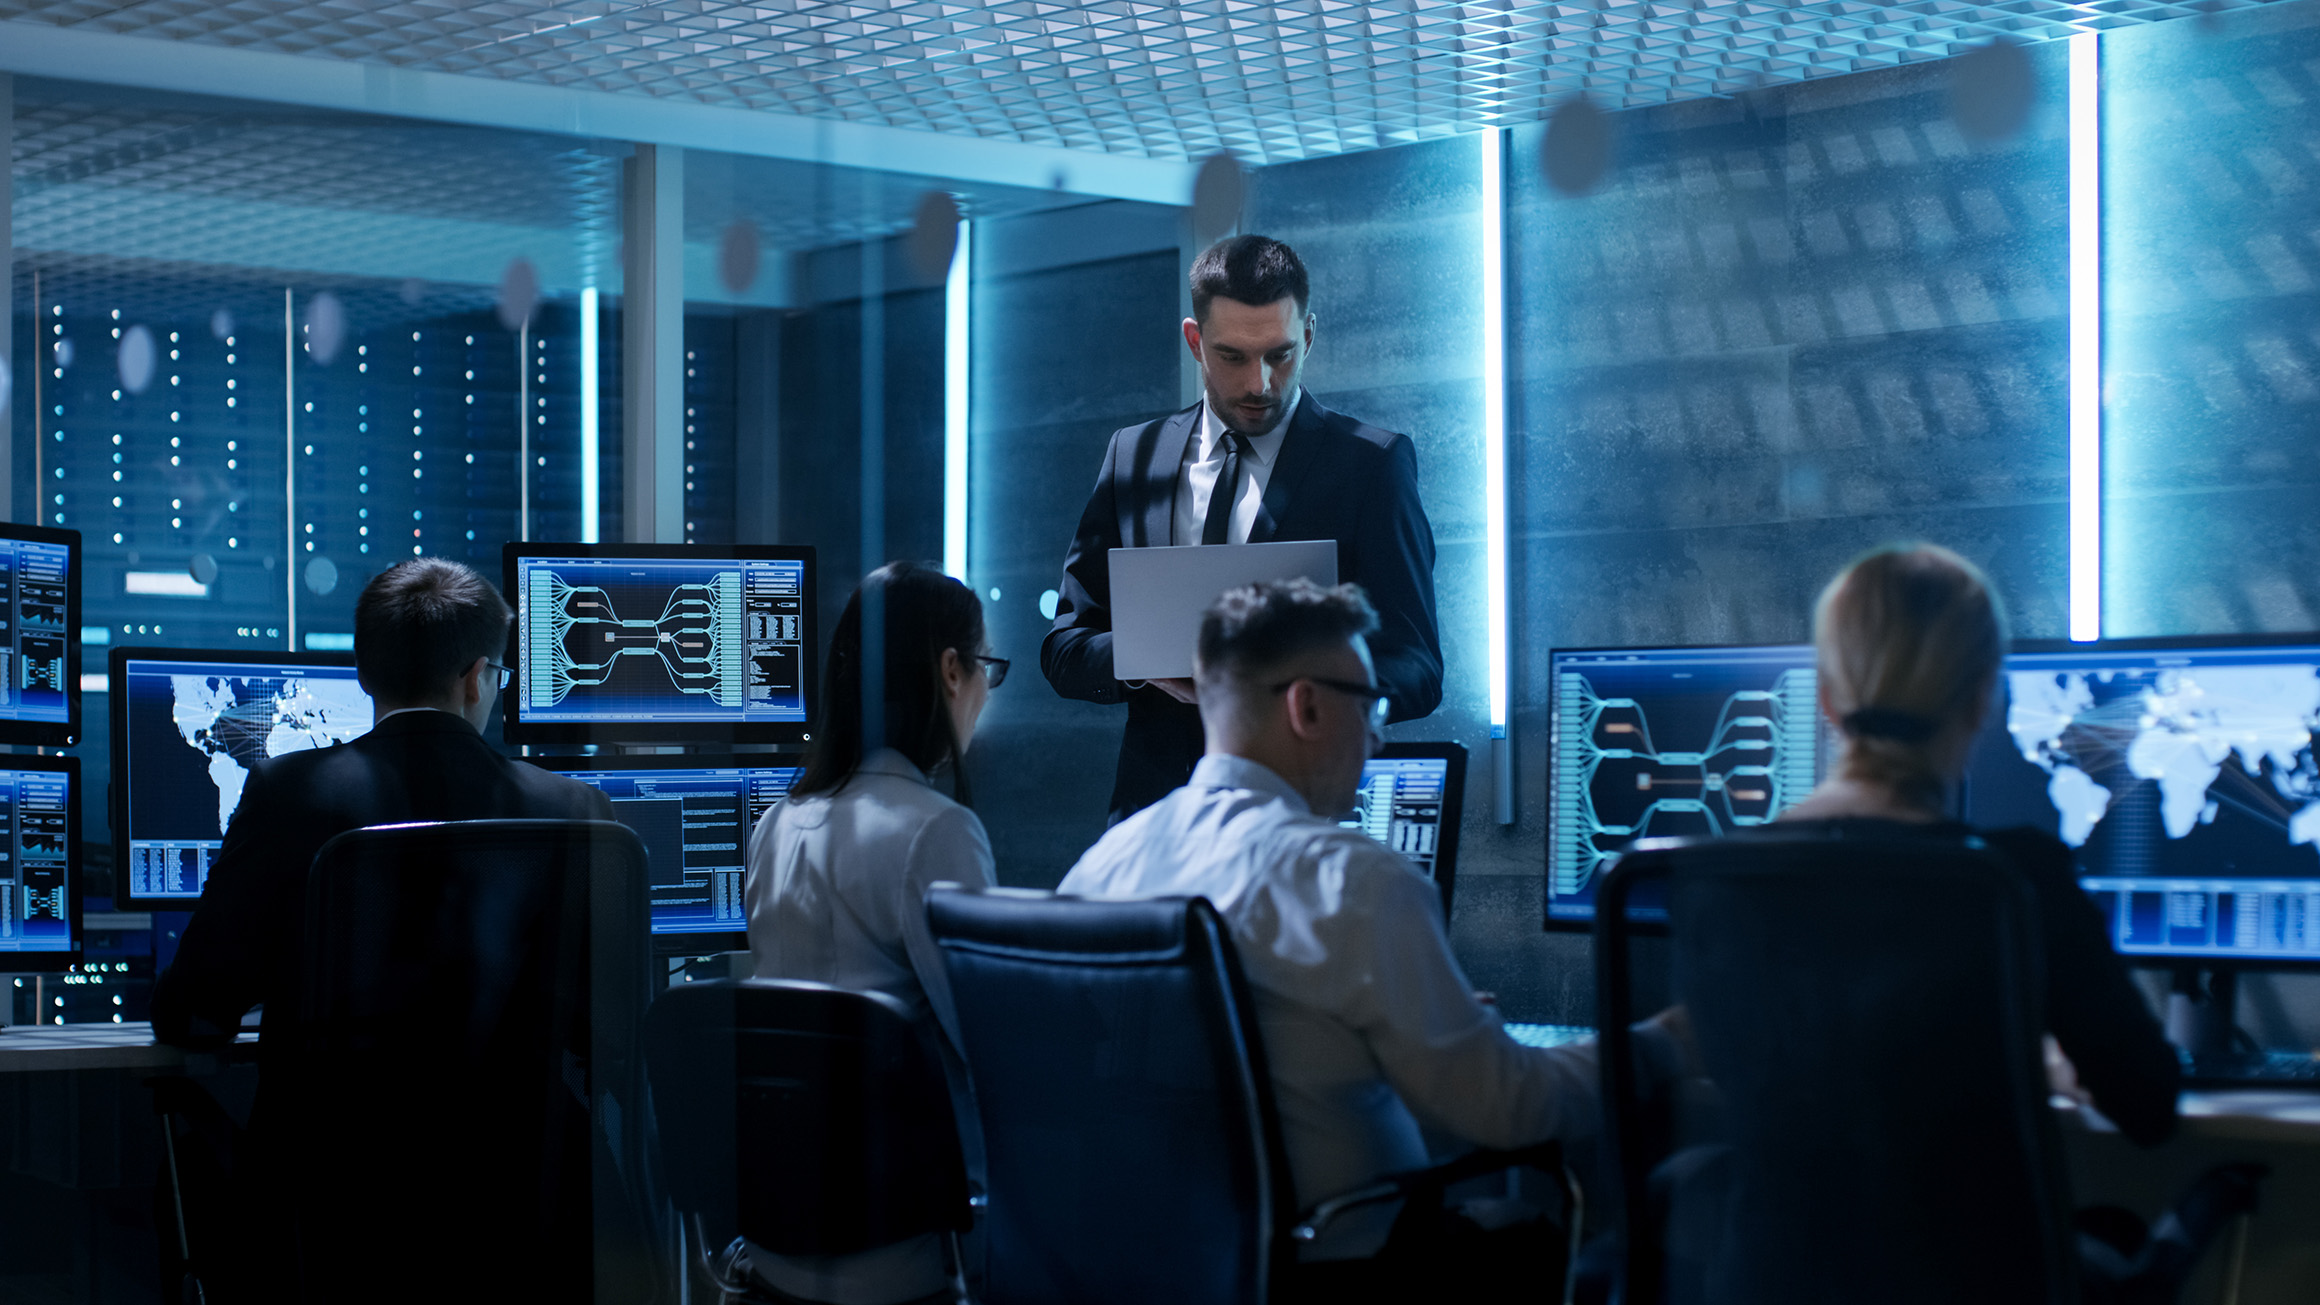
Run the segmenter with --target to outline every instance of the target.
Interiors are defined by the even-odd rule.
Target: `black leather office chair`
[[[587,1300],[600,1287],[623,1294],[656,1280],[640,1192],[646,1129],[638,1039],[650,988],[645,852],[633,832],[613,822],[496,820],[369,828],[334,837],[316,856],[308,886],[304,1003],[292,1028],[269,1027],[263,1040],[269,1105],[282,1107],[276,1135],[306,1300],[407,1300],[444,1296]]]
[[[778,1255],[848,1255],[928,1234],[948,1239],[954,1292],[963,1300],[958,1238],[973,1221],[957,1126],[939,1054],[898,1001],[884,995],[795,981],[751,980],[677,984],[657,998],[647,1020],[647,1059],[668,1192],[687,1223],[698,1266],[730,1300],[787,1300],[746,1273],[742,1238]]]
[[[1205,899],[1103,902],[1005,890],[975,892],[941,887],[928,896],[929,925],[944,954],[987,1150],[987,1305],[1255,1304],[1296,1295],[1295,1246],[1349,1208],[1402,1197],[1423,1220],[1453,1182],[1522,1164],[1562,1172],[1553,1146],[1517,1153],[1481,1153],[1345,1195],[1300,1216],[1296,1209],[1252,1002],[1224,924]],[[1528,1286],[1533,1294],[1554,1294],[1561,1285],[1550,1268]]]
[[[1617,1162],[1624,1243],[1615,1298],[1628,1302],[1814,1303],[2172,1301],[2200,1245],[2229,1215],[2251,1207],[2257,1170],[2232,1165],[2205,1178],[2168,1225],[2176,1239],[2095,1266],[2082,1256],[2041,1058],[2043,974],[2036,908],[2025,879],[1972,839],[1930,830],[1863,835],[1816,824],[1719,840],[1649,840],[1624,856],[1599,889],[1595,921],[1607,1128]],[[1689,1063],[1653,1080],[1633,1054],[1629,908],[1640,892],[1665,895],[1673,1000],[1682,1009]]]

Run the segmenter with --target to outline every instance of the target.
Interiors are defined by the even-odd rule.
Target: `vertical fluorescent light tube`
[[[1503,286],[1503,142],[1501,129],[1489,128],[1481,132],[1481,303],[1488,687],[1494,792],[1494,815],[1498,823],[1509,824],[1515,820],[1509,727],[1510,705],[1506,504],[1506,439]]]
[[[580,291],[580,392],[581,542],[599,543],[600,496],[599,361],[599,291],[593,286]]]
[[[2101,207],[2099,49],[2097,33],[2082,33],[2068,37],[2069,47],[2069,522],[2069,634],[2075,642],[2101,638],[2102,532],[2102,438]]]
[[[946,278],[945,301],[944,408],[944,529],[943,562],[946,573],[964,582],[967,578],[968,527],[970,307],[973,222],[961,220],[957,226],[957,247]]]

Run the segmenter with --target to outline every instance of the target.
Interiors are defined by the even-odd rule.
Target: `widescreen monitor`
[[[517,678],[504,697],[506,739],[523,744],[611,742],[802,744],[809,739],[815,702],[815,562],[812,548],[786,547],[510,543],[504,553],[506,594],[516,611],[510,662]]]
[[[2291,638],[2218,638],[2022,644],[2006,659],[2003,690],[1971,755],[1961,795],[1963,818],[1981,828],[2032,825],[2054,834],[2075,851],[2083,886],[2098,904],[2116,950],[2131,957],[2199,964],[2320,965],[2320,766],[2313,740],[2320,723],[2320,635]]]
[[[78,743],[81,721],[80,666],[80,534],[72,530],[0,524],[0,655],[0,745],[67,746]]]
[[[743,895],[748,837],[764,813],[786,795],[800,773],[798,767],[752,764],[755,758],[649,755],[534,758],[535,763],[595,786],[612,801],[615,818],[635,831],[648,852],[652,932],[660,950],[696,955],[745,947],[746,913]]]
[[[1365,764],[1354,811],[1342,824],[1360,830],[1402,855],[1438,885],[1446,918],[1453,898],[1467,754],[1463,745],[1443,742],[1396,742],[1387,744]]]
[[[1590,928],[1597,884],[1623,849],[1645,837],[1716,836],[1766,823],[1814,789],[1834,756],[1835,737],[1819,716],[1814,653],[1809,645],[1554,650],[1550,656],[1546,925],[1550,928]],[[1638,892],[1633,918],[1664,921],[1664,909],[1651,894]]]
[[[82,959],[82,905],[80,895],[79,760],[64,756],[13,755],[0,758],[0,876],[0,973],[65,971]]]
[[[111,808],[117,884],[124,904],[139,909],[190,909],[200,896],[252,771],[261,761],[290,752],[335,745],[368,733],[374,705],[358,684],[351,654],[330,654],[119,647],[109,653],[112,761]]]

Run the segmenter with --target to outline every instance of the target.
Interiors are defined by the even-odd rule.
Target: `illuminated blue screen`
[[[0,539],[0,596],[5,598],[4,637],[0,653],[0,719],[66,724],[70,718],[67,676],[78,671],[68,665],[68,574],[71,556],[67,545],[24,540]]]
[[[2113,943],[2123,954],[2320,961],[2320,761],[2316,761],[2313,730],[2320,725],[2320,646],[2123,648],[2094,645],[2065,651],[2015,653],[2005,662],[2005,695],[1972,753],[1964,789],[1964,818],[1982,828],[2030,825],[2054,834],[2074,849],[2084,886],[2105,914]]]
[[[1355,811],[1343,826],[1358,829],[1405,857],[1430,878],[1435,878],[1450,761],[1439,757],[1375,757],[1365,763]]]
[[[0,837],[5,839],[7,862],[0,869],[0,884],[5,886],[5,905],[0,907],[0,953],[68,953],[73,949],[70,878],[70,841],[74,835],[72,815],[75,799],[69,773],[37,770],[0,769]]]
[[[549,760],[551,768],[596,787],[612,801],[616,819],[637,833],[648,851],[653,934],[675,934],[741,931],[747,925],[742,893],[748,835],[765,812],[787,794],[801,768],[720,766],[592,769],[587,761]]]
[[[518,646],[517,720],[529,724],[673,723],[794,724],[807,720],[804,673],[809,654],[804,562],[795,560],[644,559],[523,557],[515,563]]]
[[[1549,920],[1589,921],[1598,880],[1621,850],[1640,837],[1715,836],[1767,822],[1810,792],[1823,773],[1831,742],[1818,714],[1813,649],[1802,645],[1737,648],[1563,651],[1553,653],[1547,896]]]

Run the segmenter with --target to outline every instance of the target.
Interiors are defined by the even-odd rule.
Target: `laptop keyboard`
[[[2320,1090],[2320,1056],[2301,1052],[2255,1052],[2214,1054],[2185,1058],[2185,1080],[2188,1086],[2203,1087],[2235,1086],[2244,1087],[2278,1087]]]
[[[1514,1040],[1525,1046],[1549,1048],[1593,1037],[1596,1030],[1590,1027],[1543,1024],[1507,1023],[1503,1027]]]

